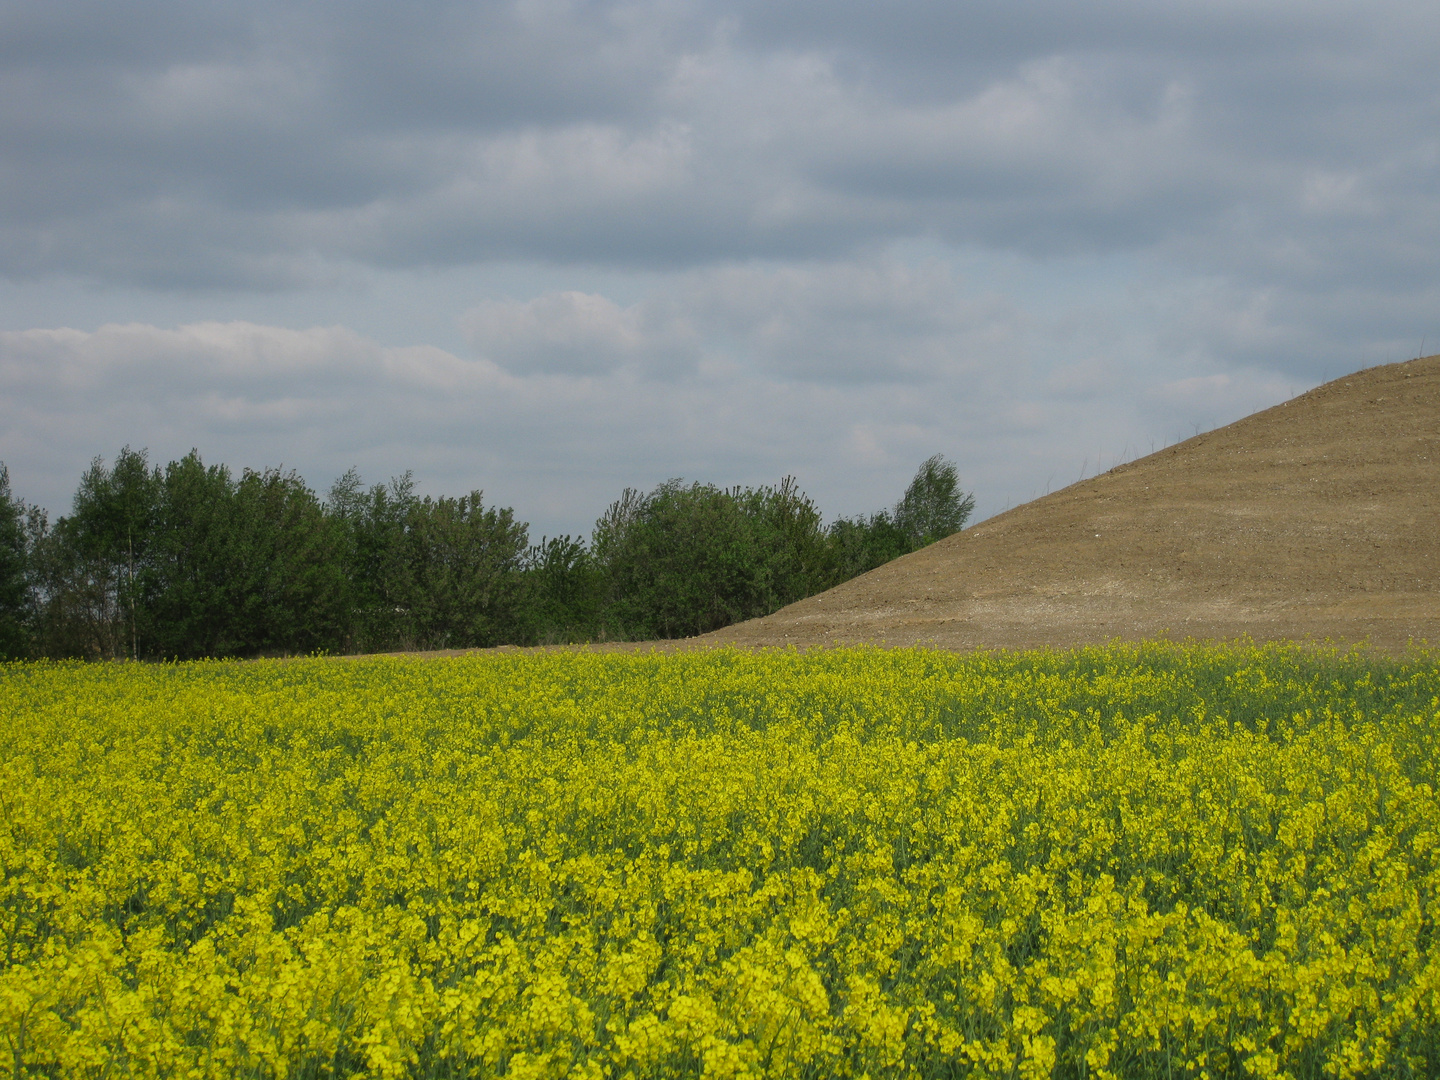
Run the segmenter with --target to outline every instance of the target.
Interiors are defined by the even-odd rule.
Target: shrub
[[[607,628],[623,639],[689,637],[767,613],[825,587],[827,556],[819,511],[788,476],[776,487],[721,489],[712,485],[670,480],[646,495],[628,488],[596,524],[592,548],[607,581]]]

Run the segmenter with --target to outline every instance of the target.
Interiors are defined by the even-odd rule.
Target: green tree
[[[406,527],[410,590],[405,607],[411,643],[421,648],[458,648],[496,645],[513,641],[518,633],[519,574],[528,544],[528,526],[514,519],[513,509],[485,508],[481,491],[460,497],[423,498],[410,504]]]
[[[158,475],[149,468],[145,451],[133,451],[127,446],[118,453],[112,467],[97,456],[82,476],[72,503],[72,510],[38,538],[34,558],[44,609],[41,621],[42,647],[47,654],[88,656],[103,660],[141,654],[142,580],[156,505]]]
[[[609,633],[629,639],[674,638],[704,633],[744,619],[766,614],[823,586],[826,569],[825,541],[818,510],[788,477],[777,487],[719,489],[714,486],[670,480],[646,495],[628,488],[596,524],[591,548],[606,578],[608,601],[604,618]]]
[[[0,461],[0,660],[21,658],[29,654],[32,610],[26,525],[26,504],[12,494],[7,466]]]
[[[245,471],[237,481],[224,465],[206,466],[194,450],[184,458],[167,466],[163,475],[146,591],[153,655],[175,657],[292,654],[340,647],[349,599],[340,531],[298,474],[274,469]]]
[[[164,657],[224,656],[236,652],[239,645],[230,622],[238,584],[232,576],[236,524],[235,485],[229,469],[223,465],[206,466],[194,449],[182,459],[168,463],[162,475],[147,582],[149,631],[153,654]]]
[[[866,517],[840,518],[829,527],[830,571],[826,586],[831,587],[876,568],[912,550],[909,536],[895,521],[890,512],[882,510]]]
[[[324,513],[321,502],[296,472],[277,469],[245,470],[234,490],[236,534],[231,571],[237,593],[234,616],[237,651],[248,654],[295,654],[339,648],[349,603],[348,584],[341,556],[341,533]]]
[[[754,613],[745,618],[767,613],[828,587],[829,559],[821,512],[812,500],[800,490],[793,476],[786,476],[776,487],[763,487],[746,493],[747,510],[755,524],[763,564],[762,587]]]
[[[528,527],[515,519],[513,509],[485,507],[480,490],[463,497],[419,498],[415,493],[413,475],[407,472],[385,484],[366,488],[353,468],[333,484],[324,504],[328,515],[339,527],[337,545],[348,582],[349,610],[345,624],[347,647],[363,652],[404,648],[455,648],[510,643],[537,631],[525,610],[525,590],[520,579],[527,563]]]
[[[412,474],[407,472],[385,484],[365,489],[357,471],[352,468],[332,485],[325,502],[326,511],[339,527],[339,553],[349,587],[350,607],[345,626],[345,648],[363,652],[382,651],[413,643],[412,612],[414,578],[409,546],[409,529],[418,505]]]
[[[593,640],[601,634],[605,596],[603,571],[582,540],[564,535],[544,538],[525,553],[519,604],[518,644],[557,644]]]
[[[906,536],[911,550],[918,549],[961,530],[974,508],[974,496],[961,491],[956,465],[937,453],[922,463],[894,511],[894,523]]]
[[[974,497],[961,491],[956,466],[941,455],[934,455],[922,464],[893,511],[882,510],[868,516],[837,519],[828,530],[830,569],[827,587],[839,584],[960,530],[973,510]]]

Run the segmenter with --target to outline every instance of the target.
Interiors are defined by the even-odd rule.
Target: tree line
[[[961,490],[955,465],[939,455],[924,462],[894,508],[825,525],[817,505],[788,476],[775,486],[724,488],[672,479],[647,492],[627,488],[597,522],[590,537],[544,537],[536,544],[512,509],[487,506],[479,490],[460,497],[419,496],[411,473],[367,487],[353,468],[320,496],[294,471],[207,466],[196,451],[162,467],[127,446],[109,464],[97,457],[81,478],[69,513],[51,522],[45,510],[14,495],[0,462],[0,658],[162,659],[367,652],[687,637],[772,612],[960,530],[973,510],[973,497]]]

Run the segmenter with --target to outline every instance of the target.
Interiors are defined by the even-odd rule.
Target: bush
[[[742,620],[763,615],[825,587],[827,555],[819,511],[788,476],[778,487],[720,489],[714,486],[670,480],[646,495],[629,488],[596,524],[592,549],[607,581],[606,629],[618,637],[630,639],[673,638],[705,633]]]
[[[563,537],[545,538],[526,552],[520,586],[519,618],[515,643],[531,645],[545,645],[592,641],[602,635],[605,587],[603,570],[587,548],[582,538]]]

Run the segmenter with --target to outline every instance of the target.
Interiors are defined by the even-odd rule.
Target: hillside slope
[[[930,644],[948,648],[1065,646],[1143,637],[1367,640],[1384,651],[1401,650],[1411,641],[1440,645],[1440,355],[1350,374],[1274,408],[1168,448],[1004,513],[818,596],[695,640],[753,645],[853,643]]]

